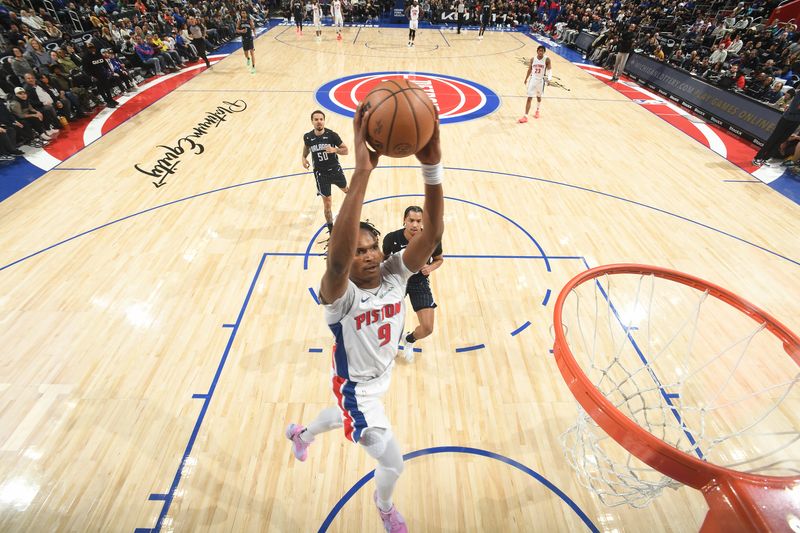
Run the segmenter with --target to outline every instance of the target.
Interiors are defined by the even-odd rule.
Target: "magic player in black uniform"
[[[490,0],[485,0],[482,7],[480,17],[480,27],[478,37],[482,41],[486,26],[490,24],[491,18],[491,13],[494,7],[490,4]]]
[[[249,15],[246,10],[242,9],[237,17],[236,24],[236,33],[241,35],[242,43],[242,48],[249,68],[252,74],[256,73],[254,50],[254,42],[253,38],[255,30],[254,20]]]
[[[440,267],[443,262],[441,241],[427,262],[417,273],[410,277],[407,283],[406,293],[410,298],[412,306],[419,320],[419,325],[411,332],[406,335],[403,356],[409,364],[414,361],[413,343],[432,334],[434,323],[434,310],[437,306],[434,301],[428,277],[432,271]],[[410,240],[422,233],[423,229],[422,225],[423,211],[420,206],[408,206],[404,213],[403,228],[385,235],[383,242],[383,253],[386,257],[407,247]]]
[[[301,0],[293,0],[292,5],[292,11],[296,26],[296,33],[302,37],[302,23],[304,16],[304,9],[303,4]]]
[[[325,128],[325,114],[320,110],[316,110],[311,115],[311,119],[314,129],[303,136],[304,144],[302,162],[304,168],[308,169],[310,165],[307,159],[309,152],[312,157],[314,172],[318,194],[322,197],[325,217],[329,233],[333,225],[331,193],[331,185],[333,184],[340,188],[344,194],[348,192],[347,182],[338,160],[338,155],[348,155],[348,149],[338,134],[331,130]]]

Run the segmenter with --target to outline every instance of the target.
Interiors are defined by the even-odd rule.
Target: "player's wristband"
[[[438,185],[442,184],[444,175],[442,162],[433,165],[425,164],[421,164],[424,183],[427,185]]]

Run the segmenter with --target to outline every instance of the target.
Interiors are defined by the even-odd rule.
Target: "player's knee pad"
[[[391,432],[389,430],[382,428],[367,428],[362,434],[359,440],[359,443],[372,458],[379,460],[386,450],[387,444],[392,436]]]

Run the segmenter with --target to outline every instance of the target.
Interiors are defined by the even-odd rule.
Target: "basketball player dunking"
[[[336,27],[337,35],[337,40],[342,40],[343,17],[341,0],[334,0],[332,3],[332,9],[334,21],[334,26]]]
[[[333,223],[331,191],[331,186],[336,185],[344,193],[348,192],[347,182],[338,159],[338,155],[348,155],[348,149],[337,133],[325,127],[325,114],[320,110],[316,110],[311,115],[311,119],[314,129],[303,135],[304,144],[302,160],[302,165],[306,170],[310,166],[307,158],[310,152],[312,157],[317,194],[322,197],[325,218],[329,233],[332,229]]]
[[[408,8],[409,28],[409,37],[408,46],[413,48],[416,34],[416,30],[418,29],[419,14],[420,10],[418,0],[414,0],[412,5]]]
[[[333,391],[337,405],[323,410],[307,427],[291,423],[285,432],[297,460],[306,461],[309,446],[318,434],[344,426],[345,437],[358,444],[377,461],[374,499],[386,532],[407,533],[406,523],[391,500],[394,488],[404,468],[402,454],[384,409],[382,398],[389,386],[397,348],[403,330],[405,313],[404,296],[407,279],[426,264],[444,232],[441,152],[437,119],[431,141],[415,155],[420,162],[425,183],[424,219],[425,231],[410,242],[408,247],[384,260],[378,241],[379,232],[370,224],[359,220],[371,171],[378,165],[378,154],[368,149],[365,139],[368,116],[359,105],[354,122],[355,171],[352,176],[350,191],[344,201],[330,240],[326,269],[319,286],[319,295],[325,311],[325,319],[336,340],[333,353]]]
[[[242,43],[242,48],[246,59],[247,65],[250,69],[251,74],[255,74],[256,70],[254,51],[254,39],[255,27],[253,19],[249,15],[246,10],[242,9],[236,19],[236,33],[241,35]]]
[[[528,114],[530,110],[532,98],[537,97],[537,103],[534,118],[539,118],[539,111],[542,97],[546,84],[549,84],[552,76],[550,59],[545,57],[546,48],[543,45],[538,46],[536,56],[531,59],[524,82],[527,86],[527,98],[525,111],[525,115],[518,120],[519,124],[528,122]]]
[[[413,344],[417,341],[429,336],[433,330],[436,304],[433,297],[429,280],[430,274],[441,266],[443,262],[441,242],[424,266],[408,280],[406,291],[420,324],[411,332],[406,335],[403,356],[406,361],[411,364],[414,360]],[[386,234],[383,241],[383,254],[387,257],[406,248],[413,239],[422,234],[423,209],[418,206],[410,206],[405,209],[403,217],[403,228]]]
[[[316,37],[317,42],[321,41],[321,34],[322,36],[321,28],[321,24],[322,10],[318,0],[314,0],[312,7],[312,14]]]

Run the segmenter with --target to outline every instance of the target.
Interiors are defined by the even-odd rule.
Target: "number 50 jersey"
[[[325,128],[320,136],[316,134],[314,129],[303,135],[304,144],[309,148],[312,158],[314,170],[324,173],[331,171],[337,171],[340,167],[337,154],[333,153],[330,154],[325,151],[327,147],[338,147],[342,144],[342,140],[337,133],[329,129]]]
[[[333,303],[324,305],[326,322],[335,336],[335,345],[333,357],[334,372],[340,377],[355,382],[369,381],[382,375],[393,363],[404,328],[406,283],[413,273],[402,263],[404,250],[391,256],[381,264],[381,283],[376,289],[360,289],[350,280],[344,294]]]

